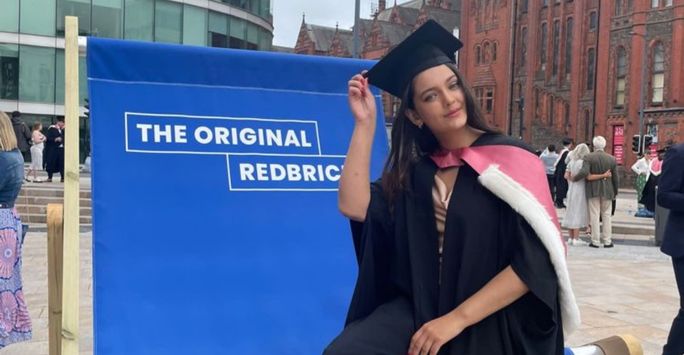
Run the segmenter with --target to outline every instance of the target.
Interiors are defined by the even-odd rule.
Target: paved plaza
[[[566,340],[568,345],[575,346],[584,344],[594,340],[617,334],[631,334],[641,340],[646,355],[659,355],[668,333],[671,322],[678,309],[678,297],[670,259],[664,255],[654,246],[653,235],[618,234],[614,236],[616,247],[612,249],[595,249],[584,246],[570,246],[568,258],[569,267],[575,293],[582,312],[582,327]],[[30,342],[16,344],[0,350],[0,355],[48,355],[47,262],[47,235],[40,226],[34,226],[33,231],[28,233],[24,247],[24,290],[34,326],[34,339]],[[81,354],[92,354],[93,345],[92,323],[92,307],[91,232],[84,232],[81,239]],[[635,230],[652,228],[652,220],[631,217],[636,204],[628,193],[619,201],[616,219],[626,228],[630,226]]]

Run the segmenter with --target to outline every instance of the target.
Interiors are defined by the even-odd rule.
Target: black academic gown
[[[565,161],[569,153],[569,150],[565,150],[561,155],[556,165],[555,176],[556,183],[556,187],[555,204],[559,205],[563,204],[563,200],[567,197],[568,187],[568,183],[564,176],[567,169],[567,165]]]
[[[656,174],[651,173],[645,185],[642,193],[642,197],[638,202],[644,204],[645,208],[651,212],[655,212],[656,198],[656,189],[658,182],[659,176],[655,175]]]
[[[46,167],[46,171],[50,173],[62,172],[64,164],[64,148],[63,150],[64,137],[63,130],[60,131],[56,126],[50,126],[47,132],[44,152],[44,156]],[[62,142],[57,142],[55,138],[61,138]],[[61,144],[63,148],[59,148]]]
[[[442,348],[439,354],[468,355],[529,354],[550,355],[563,353],[563,333],[558,295],[558,280],[547,251],[528,223],[505,203],[477,182],[478,174],[468,165],[461,166],[448,208],[445,230],[441,276],[439,281],[438,242],[432,194],[432,188],[437,167],[429,158],[424,158],[413,167],[411,188],[398,195],[391,213],[379,183],[372,183],[371,200],[364,223],[352,222],[353,239],[359,266],[359,274],[348,314],[347,325],[362,322],[380,306],[397,298],[407,298],[413,307],[413,333],[427,322],[451,311],[479,290],[510,264],[531,291],[510,305],[468,328]],[[485,144],[488,137],[484,136],[475,143]],[[395,339],[403,344],[408,344],[408,339]],[[383,329],[377,329],[377,334],[382,334]]]

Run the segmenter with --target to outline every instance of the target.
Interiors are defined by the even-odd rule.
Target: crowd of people
[[[22,119],[21,113],[18,111],[11,112],[11,123],[15,136],[17,142],[17,146],[23,158],[24,162],[32,162],[27,170],[24,178],[26,182],[38,183],[45,182],[38,179],[37,174],[40,171],[46,171],[48,176],[47,181],[52,181],[54,173],[59,173],[61,178],[60,181],[64,182],[64,132],[65,126],[63,118],[60,118],[43,133],[43,125],[39,122],[34,123],[31,130]]]

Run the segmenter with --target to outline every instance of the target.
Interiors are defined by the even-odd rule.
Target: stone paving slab
[[[568,263],[573,286],[582,314],[583,323],[579,330],[565,340],[568,346],[577,346],[616,334],[631,334],[641,340],[645,355],[659,355],[666,339],[672,320],[678,309],[678,296],[670,259],[653,246],[631,245],[629,241],[648,240],[650,236],[616,236],[616,247],[611,249],[595,249],[584,246],[569,246]],[[32,341],[12,345],[0,350],[0,355],[48,355],[47,312],[47,238],[44,232],[29,232],[23,248],[24,268],[24,291],[33,323],[34,335]],[[81,305],[80,309],[81,341],[81,355],[93,354],[92,283],[91,233],[83,233],[81,240]]]

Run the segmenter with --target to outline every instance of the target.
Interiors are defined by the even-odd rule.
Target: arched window
[[[589,90],[594,90],[595,70],[595,48],[589,48],[587,55],[587,66],[586,89]]]
[[[483,46],[483,53],[484,61],[483,59],[484,64],[489,64],[491,60],[490,44],[489,42],[485,42]]]
[[[567,130],[570,126],[570,107],[568,103],[565,103],[564,106],[564,128]]]
[[[478,44],[478,46],[476,46],[476,64],[479,65],[482,63],[482,57],[481,48]]]
[[[552,71],[552,75],[555,76],[558,74],[560,55],[560,23],[559,19],[554,21],[553,44],[553,56]]]
[[[492,59],[491,57],[492,62],[495,62],[497,57],[497,42],[493,42],[492,45]]]
[[[547,44],[548,28],[547,23],[543,23],[541,27],[540,40],[540,54],[541,70],[545,70],[546,66],[547,54]]]
[[[626,52],[624,47],[619,47],[617,51],[616,58],[616,89],[615,104],[618,108],[624,106],[625,100],[625,93],[626,79],[627,69]]]
[[[573,27],[574,23],[572,17],[568,17],[566,24],[566,30],[565,53],[565,73],[567,77],[571,73],[572,59],[572,53],[573,31]]]
[[[663,102],[664,90],[665,55],[663,43],[659,42],[653,47],[653,57],[652,80],[652,96],[651,100],[653,104],[660,104]]]

